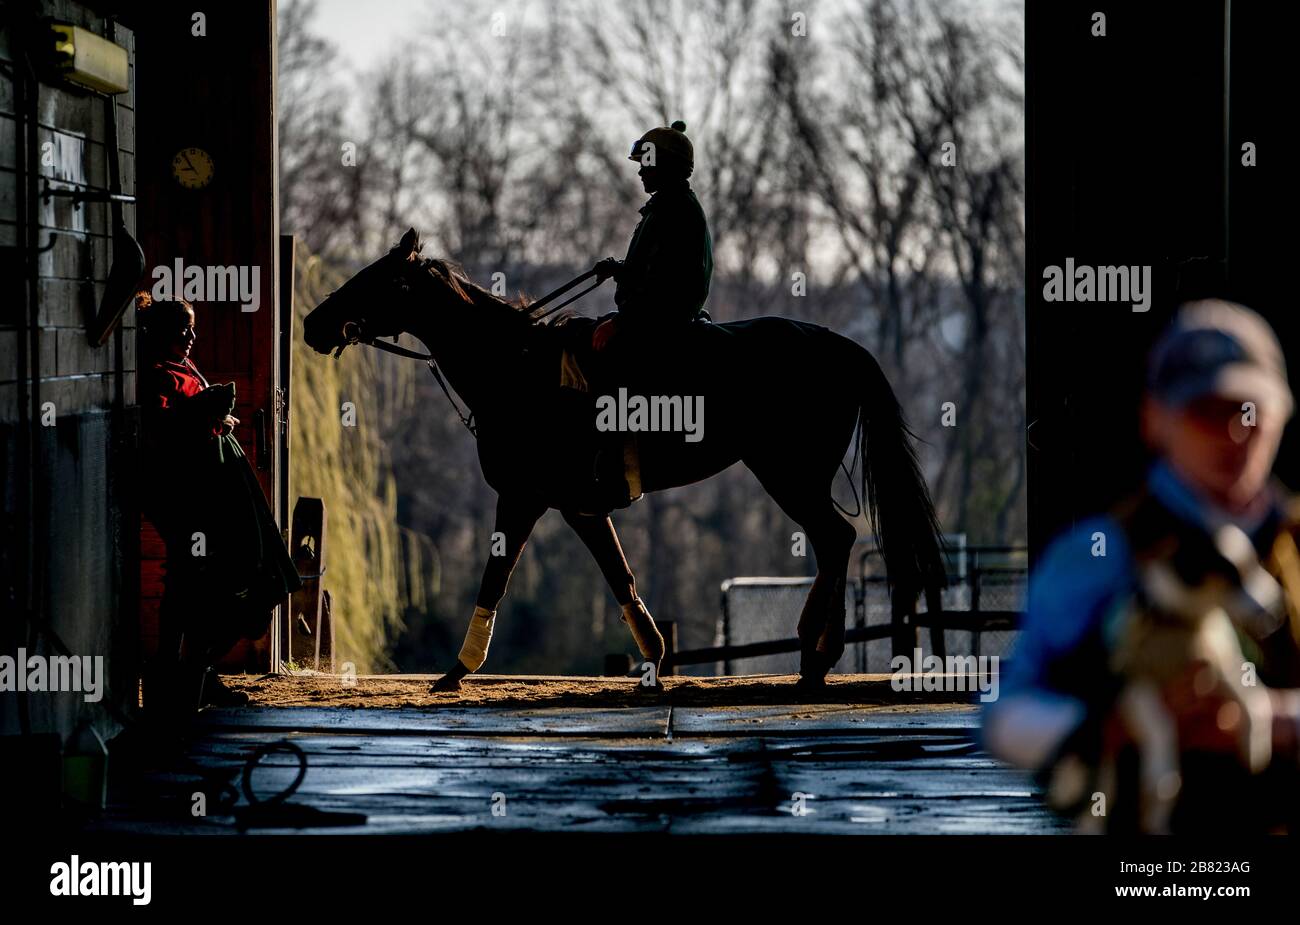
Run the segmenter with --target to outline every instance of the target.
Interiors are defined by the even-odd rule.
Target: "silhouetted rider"
[[[669,127],[653,127],[634,143],[628,159],[641,164],[638,173],[650,200],[639,210],[642,217],[634,230],[625,259],[606,258],[596,265],[598,279],[616,279],[615,301],[619,310],[602,318],[592,335],[592,348],[599,355],[591,370],[592,396],[614,392],[621,385],[637,391],[647,361],[692,322],[709,316],[704,309],[713,270],[712,243],[705,214],[688,181],[694,166],[693,145],[685,133],[686,124],[678,120]],[[591,514],[628,506],[640,494],[626,479],[625,435],[620,432],[598,433],[592,497],[583,505]]]
[[[693,171],[693,145],[685,133],[685,123],[678,121],[667,127],[652,128],[635,142],[628,159],[640,163],[639,177],[651,198],[640,210],[642,218],[634,230],[625,259],[606,258],[596,265],[598,279],[613,277],[617,284],[615,300],[619,310],[604,319],[593,333],[593,348],[603,350],[613,339],[638,341],[707,315],[704,311],[713,269],[712,244],[705,214],[687,179]]]

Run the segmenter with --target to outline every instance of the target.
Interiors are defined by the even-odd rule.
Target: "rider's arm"
[[[666,272],[659,257],[662,247],[659,218],[653,211],[644,216],[633,247],[619,268],[616,277],[618,285],[615,295],[615,301],[618,307],[618,324],[620,328],[646,322],[655,309],[656,295],[655,277]]]

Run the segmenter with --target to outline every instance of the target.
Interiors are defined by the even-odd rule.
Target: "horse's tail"
[[[939,612],[939,591],[946,583],[941,532],[934,506],[912,443],[915,437],[907,424],[899,401],[878,362],[866,349],[861,351],[865,364],[865,381],[859,409],[859,452],[862,457],[862,489],[867,515],[886,569],[887,583],[895,608],[910,610],[918,594],[925,593],[929,610]]]

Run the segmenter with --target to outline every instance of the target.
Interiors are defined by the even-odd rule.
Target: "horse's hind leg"
[[[636,592],[635,578],[627,562],[611,519],[607,516],[589,516],[566,511],[562,515],[591,552],[602,573],[622,608],[622,619],[629,627],[644,659],[653,665],[653,684],[646,687],[659,688],[658,677],[665,651],[665,643],[650,614]]]
[[[817,573],[798,624],[798,634],[801,644],[800,684],[809,688],[823,685],[826,675],[843,654],[845,646],[845,592],[849,560],[857,531],[828,502],[822,512],[800,523],[804,527],[814,551],[817,565]]]
[[[494,531],[504,538],[504,549],[491,551],[484,570],[474,612],[456,665],[431,687],[434,692],[456,691],[464,677],[480,668],[485,661],[495,619],[495,612],[506,591],[510,577],[537,521],[547,509],[544,503],[502,496],[498,498]]]
[[[801,645],[800,684],[806,687],[819,687],[844,650],[845,594],[848,566],[857,530],[835,508],[829,494],[828,480],[811,476],[803,480],[787,472],[768,476],[751,465],[763,486],[788,516],[802,527],[813,549],[818,571],[802,610],[798,625],[798,636]],[[813,492],[812,485],[819,485],[821,490]]]

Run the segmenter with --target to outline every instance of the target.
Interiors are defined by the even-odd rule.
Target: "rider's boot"
[[[634,498],[626,476],[626,435],[620,431],[601,435],[593,468],[595,494],[607,511],[621,509],[630,505]]]

